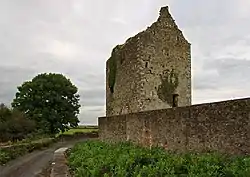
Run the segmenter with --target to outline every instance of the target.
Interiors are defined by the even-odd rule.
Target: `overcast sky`
[[[157,18],[161,6],[169,5],[171,13],[185,36],[192,43],[193,104],[237,98],[250,96],[250,10],[250,1],[244,0],[213,0],[207,1],[193,0],[75,0],[0,0],[0,98],[0,102],[10,104],[16,92],[16,87],[25,81],[30,80],[39,73],[46,72],[57,72],[65,74],[79,89],[82,105],[80,119],[83,124],[97,124],[97,117],[105,115],[105,61],[109,58],[112,48],[118,44],[122,44],[127,38],[131,37],[152,24]]]

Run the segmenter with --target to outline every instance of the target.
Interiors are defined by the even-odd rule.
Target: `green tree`
[[[38,128],[44,130],[46,133],[55,134],[61,131],[63,132],[71,127],[75,127],[78,125],[79,121],[77,117],[79,113],[80,104],[79,103],[79,96],[77,87],[71,83],[71,81],[61,74],[48,73],[44,73],[36,76],[30,81],[25,82],[20,86],[18,87],[18,91],[15,98],[12,103],[12,106],[17,109],[24,112],[30,118],[36,121]]]
[[[1,103],[0,106],[0,123],[3,122],[7,121],[11,116],[11,111],[5,104]]]
[[[23,139],[35,131],[35,123],[34,121],[27,118],[25,114],[17,110],[8,108],[8,107],[3,104],[0,104],[0,142],[3,142],[11,140],[14,141]]]

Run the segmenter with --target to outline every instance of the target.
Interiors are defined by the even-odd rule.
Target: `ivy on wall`
[[[117,61],[119,60],[120,56],[119,52],[117,52],[121,49],[122,45],[118,45],[113,49],[110,59],[109,57],[108,65],[109,69],[108,78],[108,82],[109,88],[111,93],[114,93],[114,88],[116,80],[117,70]]]
[[[116,60],[114,56],[111,56],[109,60],[109,65],[108,63],[109,68],[109,72],[108,74],[109,74],[108,78],[109,78],[108,82],[109,86],[109,88],[112,94],[114,92],[114,88],[116,77],[117,65]]]
[[[161,77],[161,83],[158,88],[157,90],[157,94],[160,99],[164,102],[167,102],[171,107],[173,104],[173,95],[177,88],[179,84],[178,74],[176,73],[175,72],[173,68],[171,71],[167,70],[163,71],[163,75]]]

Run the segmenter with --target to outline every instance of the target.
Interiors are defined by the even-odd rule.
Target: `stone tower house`
[[[168,7],[161,7],[159,19],[145,30],[139,33],[133,37],[128,39],[124,44],[116,46],[113,50],[111,56],[107,61],[106,66],[106,116],[110,116],[144,111],[169,108],[179,106],[187,106],[191,105],[191,58],[190,43],[186,40],[176,24],[169,11]]]

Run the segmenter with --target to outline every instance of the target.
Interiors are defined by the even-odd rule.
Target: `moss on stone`
[[[109,73],[107,74],[109,74],[108,78],[109,78],[108,82],[109,84],[109,88],[112,94],[114,92],[114,88],[116,79],[117,69],[117,60],[118,60],[120,56],[119,51],[121,49],[122,45],[117,45],[113,50],[110,58],[109,59],[108,63],[109,69]]]
[[[109,74],[108,72],[109,76],[109,88],[112,94],[114,92],[114,88],[116,76],[117,64],[115,59],[116,58],[111,56],[109,60]]]
[[[177,88],[179,84],[178,76],[177,72],[176,74],[173,68],[171,71],[166,70],[162,73],[164,73],[161,77],[161,83],[158,88],[157,93],[158,97],[164,102],[167,102],[171,107],[173,104],[173,95]]]

